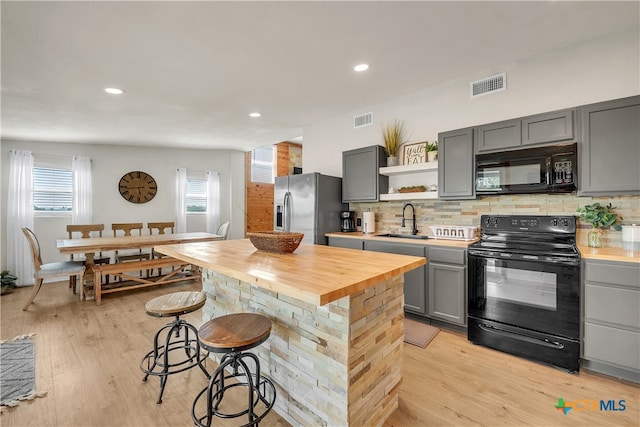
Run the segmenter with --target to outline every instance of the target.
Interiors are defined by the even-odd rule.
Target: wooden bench
[[[97,265],[93,265],[94,279],[94,292],[96,305],[100,305],[102,295],[115,292],[171,283],[185,280],[198,279],[201,277],[200,269],[196,267],[192,267],[190,272],[185,272],[185,268],[192,265],[184,261],[169,257],[131,262]],[[125,273],[137,272],[144,270],[151,270],[156,269],[160,272],[163,267],[173,267],[172,271],[168,274],[151,277],[143,277],[133,276]],[[102,277],[105,275],[112,275],[121,279],[122,281],[108,285],[102,285]]]

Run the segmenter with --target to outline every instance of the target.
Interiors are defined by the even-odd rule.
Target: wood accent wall
[[[274,185],[266,183],[256,183],[251,181],[251,152],[245,153],[245,166],[246,182],[245,203],[246,209],[245,220],[246,228],[245,232],[252,232],[273,230],[274,218]],[[301,159],[302,147],[300,144],[289,142],[276,143],[276,176],[285,176],[293,173],[293,167],[301,167]]]

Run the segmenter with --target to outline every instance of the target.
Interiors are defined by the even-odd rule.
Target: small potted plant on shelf
[[[402,145],[406,142],[405,137],[404,121],[395,120],[383,128],[383,141],[388,156],[387,161],[387,166],[396,166],[399,164],[398,153]]]
[[[439,142],[435,141],[433,143],[429,143],[427,142],[426,148],[428,160],[428,162],[432,162],[437,161],[438,157],[438,143]]]
[[[612,226],[618,221],[623,219],[611,211],[616,208],[610,203],[607,205],[602,205],[597,203],[576,208],[580,218],[580,219],[591,225],[592,229],[589,233],[588,238],[588,247],[602,247],[600,239],[600,233],[602,229]],[[614,229],[619,230],[621,226],[615,226]]]
[[[16,283],[17,277],[9,272],[8,270],[4,270],[0,273],[1,275],[1,294],[4,294],[10,290],[17,287]]]

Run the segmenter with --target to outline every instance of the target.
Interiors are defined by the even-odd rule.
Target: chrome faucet
[[[411,203],[407,203],[403,208],[402,221],[402,226],[404,229],[405,225],[405,212],[406,208],[410,206],[412,210],[412,222],[413,220],[412,233],[413,235],[417,235],[418,231],[416,224],[415,208],[414,207]]]

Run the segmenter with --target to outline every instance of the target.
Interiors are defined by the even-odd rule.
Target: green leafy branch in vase
[[[599,229],[612,226],[613,224],[615,230],[620,231],[622,226],[614,224],[624,219],[611,211],[616,208],[610,203],[606,205],[602,205],[599,203],[595,203],[590,205],[586,205],[583,207],[578,207],[577,211],[581,220],[591,225],[593,229]]]

